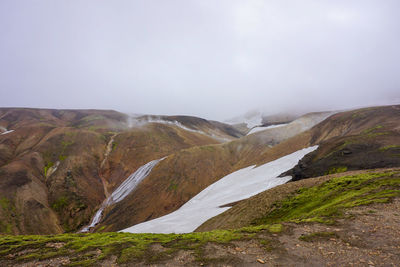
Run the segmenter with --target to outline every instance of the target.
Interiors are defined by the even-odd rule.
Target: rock
[[[352,154],[352,151],[351,151],[347,149],[343,150],[342,153],[344,155],[348,155]]]
[[[258,262],[262,264],[265,264],[265,261],[261,259],[257,259]]]

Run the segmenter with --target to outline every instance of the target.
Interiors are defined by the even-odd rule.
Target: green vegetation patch
[[[382,128],[384,127],[381,125],[376,125],[376,126],[369,129],[363,131],[362,133],[365,134],[369,134],[373,132]]]
[[[16,214],[16,210],[14,205],[12,201],[9,199],[5,197],[1,197],[0,200],[0,233],[12,234],[13,217],[17,221],[18,221],[18,217]]]
[[[379,150],[383,152],[388,150],[395,149],[400,149],[400,145],[390,145],[382,147],[379,149]]]
[[[42,260],[56,257],[67,256],[71,258],[70,266],[90,266],[112,255],[116,255],[118,263],[141,261],[151,262],[161,260],[179,250],[191,250],[197,255],[202,255],[202,249],[207,242],[226,243],[248,236],[248,234],[235,230],[217,230],[210,232],[193,233],[185,234],[146,234],[112,233],[76,234],[68,234],[48,236],[0,236],[0,258],[10,257],[10,254],[16,261]],[[153,244],[160,244],[163,249],[152,250]]]
[[[338,167],[332,167],[324,174],[327,175],[339,173],[345,172],[349,169],[345,166],[340,166]]]
[[[47,174],[48,170],[55,164],[52,162],[48,162],[46,166],[44,168],[44,173],[47,178]]]
[[[59,212],[60,211],[65,208],[68,204],[69,202],[67,197],[65,196],[63,196],[59,198],[52,204],[52,208],[57,211]]]
[[[259,225],[277,223],[287,221],[298,222],[306,222],[334,223],[336,217],[340,217],[343,213],[344,209],[367,204],[387,202],[392,198],[400,195],[400,183],[399,172],[374,173],[368,173],[351,176],[345,176],[332,179],[318,186],[309,188],[303,188],[299,190],[293,195],[280,202],[274,204],[273,210],[261,218],[257,219],[252,222],[253,225]]]

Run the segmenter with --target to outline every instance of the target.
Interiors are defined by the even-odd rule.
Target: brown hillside
[[[0,188],[2,204],[0,210],[0,233],[37,234],[58,233],[66,231],[75,231],[88,223],[96,209],[106,197],[107,191],[111,191],[140,166],[153,159],[160,158],[185,148],[202,145],[219,143],[219,141],[204,134],[184,130],[173,125],[155,124],[148,124],[141,127],[127,128],[127,115],[113,111],[85,110],[2,109],[0,111],[0,126],[13,132],[0,136]]]
[[[309,146],[310,134],[299,135],[293,139],[287,139],[312,126],[328,115],[324,113],[318,113],[304,116],[290,126],[267,130],[241,138],[224,144],[195,147],[182,150],[169,156],[155,167],[147,178],[139,184],[135,191],[122,201],[107,210],[103,219],[97,228],[103,231],[115,231],[123,229],[138,223],[162,216],[177,209],[202,190],[219,179],[232,172],[250,165],[266,163],[308,146]]]

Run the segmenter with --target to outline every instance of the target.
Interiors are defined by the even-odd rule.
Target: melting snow
[[[4,132],[0,134],[3,135],[14,132],[14,130],[7,130]]]
[[[263,131],[267,129],[276,128],[288,125],[289,124],[278,124],[276,125],[272,125],[265,127],[255,127],[250,130],[247,134],[247,135],[262,131]]]
[[[142,233],[185,233],[192,232],[204,222],[213,217],[229,209],[229,207],[220,208],[220,206],[251,197],[252,196],[281,184],[285,183],[291,179],[290,176],[278,178],[280,174],[294,167],[302,157],[318,148],[316,146],[303,149],[258,167],[252,166],[241,169],[226,176],[206,188],[176,211],[162,217],[153,220],[138,224],[123,230],[121,232]]]
[[[205,134],[204,132],[190,128],[187,127],[180,123],[181,122],[176,121],[158,120],[151,119],[147,121],[150,123],[160,123],[174,125],[188,131],[204,134]]]
[[[102,216],[104,209],[109,206],[122,200],[134,190],[141,181],[149,175],[151,171],[160,161],[164,159],[165,158],[154,160],[144,165],[139,168],[124,181],[110,196],[104,201],[102,205],[96,213],[93,218],[90,224],[82,229],[80,232],[87,232],[96,225],[98,224]]]

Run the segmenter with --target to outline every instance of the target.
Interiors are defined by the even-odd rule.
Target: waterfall
[[[142,180],[148,176],[153,168],[162,160],[166,157],[160,159],[151,161],[147,163],[139,168],[132,174],[107,198],[103,202],[101,206],[92,219],[91,223],[87,226],[83,228],[80,232],[87,232],[99,223],[102,217],[102,214],[105,208],[122,200],[132,192]]]

